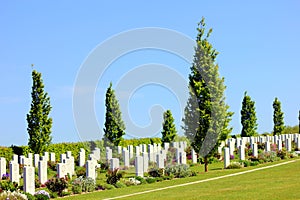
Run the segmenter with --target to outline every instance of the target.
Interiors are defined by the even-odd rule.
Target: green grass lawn
[[[123,199],[203,199],[300,199],[299,181],[300,179],[300,161],[298,158],[297,161],[292,163],[275,167],[252,172],[236,176],[228,177],[222,179],[185,186],[179,187],[132,196]],[[225,170],[221,170],[223,162],[210,165],[210,171],[207,173],[203,173],[203,166],[194,167],[194,171],[196,168],[199,172],[198,176],[188,178],[178,179],[156,183],[129,187],[125,188],[102,191],[68,197],[64,197],[67,199],[82,199],[86,200],[93,199],[102,199],[109,198],[160,188],[211,178],[253,169],[284,162],[287,161],[280,161],[278,162],[265,164],[254,167],[250,167],[239,169]]]

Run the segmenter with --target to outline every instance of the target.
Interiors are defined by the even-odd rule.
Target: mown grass
[[[299,171],[300,167],[300,161],[298,158],[297,161],[292,163],[275,167],[252,172],[236,176],[228,177],[221,179],[185,186],[168,189],[154,192],[132,196],[122,199],[204,199],[300,199],[300,194],[299,185],[300,175]],[[86,200],[93,199],[102,199],[109,198],[160,188],[211,178],[262,167],[279,163],[286,162],[286,160],[247,168],[227,170],[221,170],[223,162],[210,165],[210,171],[206,173],[203,173],[203,166],[193,167],[193,170],[198,170],[198,176],[180,179],[175,179],[152,184],[148,184],[123,188],[96,192],[67,197],[64,198],[69,199],[82,199]]]

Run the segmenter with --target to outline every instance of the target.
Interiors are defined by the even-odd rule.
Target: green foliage
[[[103,187],[107,190],[115,189],[115,186],[110,184],[103,184]]]
[[[106,175],[107,179],[106,181],[107,183],[115,186],[118,181],[123,177],[123,173],[119,172],[119,169],[114,169],[116,170],[108,170],[107,174]]]
[[[68,187],[68,182],[63,178],[53,178],[49,180],[45,184],[49,191],[53,192],[57,192],[59,196],[63,196],[63,195],[62,191]]]
[[[139,146],[141,144],[152,144],[154,143],[159,144],[163,143],[161,142],[161,138],[136,138],[132,139],[125,139],[120,142],[119,146],[127,147],[128,145]]]
[[[299,128],[296,124],[295,126],[285,126],[283,132],[283,134],[298,133],[299,132]]]
[[[179,164],[181,165],[170,165],[165,167],[165,172],[166,176],[172,176],[176,178],[181,178],[188,177],[192,175],[192,171],[190,170],[189,166],[184,164]]]
[[[105,146],[109,146],[113,145],[118,146],[122,139],[122,136],[125,135],[125,125],[122,119],[122,115],[120,110],[118,101],[116,98],[114,90],[112,88],[112,83],[110,83],[110,85],[108,89],[107,88],[105,103],[106,109],[105,122],[104,126],[106,127],[102,130],[104,130],[104,134]]]
[[[227,169],[239,169],[243,167],[241,163],[237,162],[231,162],[229,166],[228,165]]]
[[[148,171],[148,174],[153,177],[162,177],[163,175],[164,170],[156,167],[152,168],[151,167]]]
[[[30,147],[33,152],[38,154],[46,150],[48,145],[50,144],[52,139],[51,136],[52,119],[49,116],[51,110],[50,99],[47,93],[44,92],[44,86],[41,73],[37,72],[38,71],[33,70],[32,75],[33,83],[31,95],[32,99],[30,111],[27,115],[27,121],[28,125],[27,129],[29,136],[28,146]]]
[[[38,200],[46,200],[50,199],[50,195],[47,191],[43,190],[39,190],[41,191],[37,191],[34,195],[35,199]]]
[[[263,162],[272,162],[280,160],[280,159],[281,158],[277,157],[277,153],[272,151],[270,152],[266,152],[264,151],[258,154],[258,159]]]
[[[255,102],[251,100],[251,97],[247,95],[247,92],[245,92],[244,94],[243,103],[242,101],[241,118],[242,129],[241,136],[244,137],[248,137],[257,135],[257,131],[256,133],[257,127],[257,121],[255,107]]]
[[[208,166],[208,158],[214,155],[221,141],[227,138],[232,129],[228,127],[230,121],[233,113],[228,111],[229,106],[225,104],[225,99],[224,92],[226,87],[224,84],[224,78],[219,75],[218,69],[219,67],[216,63],[216,57],[218,53],[209,42],[208,39],[213,29],[210,29],[206,34],[205,29],[205,24],[203,17],[198,26],[198,33],[196,41],[197,45],[195,49],[194,61],[191,67],[191,72],[189,76],[189,93],[190,95],[185,110],[185,116],[183,120],[184,124],[183,128],[192,145],[196,152],[199,152],[201,156],[205,158],[205,171],[208,171],[207,164]]]
[[[176,128],[174,123],[174,119],[170,110],[167,110],[163,115],[163,129],[161,135],[162,133],[162,140],[161,138],[162,143],[167,142],[172,142],[177,134]]]
[[[278,99],[277,97],[276,97],[273,103],[273,110],[274,108],[273,119],[274,124],[273,131],[273,135],[278,135],[282,134],[285,127],[284,126],[284,115],[282,111],[281,110],[281,103]]]
[[[0,147],[0,157],[4,157],[5,158],[7,162],[11,160],[13,155],[13,151],[12,148],[6,147]]]
[[[81,177],[87,176],[86,175],[86,168],[85,167],[75,166],[75,172],[78,177],[82,176]]]
[[[24,194],[18,191],[4,191],[0,193],[0,200],[11,200],[9,199],[14,200],[27,200],[27,198],[26,194]]]
[[[117,188],[123,188],[127,187],[127,185],[119,181],[115,184],[116,189]]]
[[[0,183],[0,192],[3,191],[10,191],[12,192],[17,190],[18,188],[18,184],[16,182],[12,182],[9,180],[1,180]]]

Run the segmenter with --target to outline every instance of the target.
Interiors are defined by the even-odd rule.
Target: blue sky
[[[0,21],[1,27],[0,38],[0,130],[1,136],[0,145],[26,145],[28,140],[26,117],[30,107],[31,77],[31,63],[35,65],[35,69],[42,73],[45,87],[51,99],[53,123],[52,134],[54,142],[71,142],[80,140],[73,117],[72,97],[75,81],[81,66],[95,48],[104,41],[119,33],[133,29],[148,27],[159,27],[174,30],[195,39],[197,33],[195,28],[203,15],[206,19],[207,26],[214,30],[210,40],[213,45],[220,53],[217,59],[220,69],[220,74],[225,77],[226,91],[226,100],[234,114],[231,124],[234,128],[233,134],[241,132],[240,117],[241,101],[246,90],[256,103],[256,107],[258,122],[258,129],[260,133],[272,130],[272,102],[276,96],[281,100],[287,126],[298,124],[298,113],[300,96],[298,82],[300,70],[299,56],[300,38],[300,1],[277,2],[271,1],[255,1],[251,3],[242,3],[238,1],[227,1],[222,3],[214,4],[207,1],[191,1],[179,3],[172,1],[153,1],[149,2],[133,1],[120,2],[114,1],[109,2],[91,1],[78,3],[73,1],[53,1],[46,3],[38,1],[7,1],[0,4]],[[125,55],[116,60],[100,79],[96,88],[95,103],[95,114],[101,131],[104,123],[104,93],[110,82],[117,84],[128,71],[140,65],[150,63],[159,63],[171,67],[187,80],[190,64],[183,60],[168,53],[156,50],[142,50]],[[128,108],[133,121],[140,126],[146,126],[151,123],[148,110],[154,105],[159,105],[166,109],[172,109],[175,118],[178,131],[182,133],[180,129],[181,119],[180,108],[174,94],[169,90],[156,84],[151,84],[138,89],[130,101]],[[144,136],[154,136],[158,133],[149,133],[145,131]],[[97,133],[95,137],[101,137],[101,133]],[[122,90],[116,93],[121,94]]]

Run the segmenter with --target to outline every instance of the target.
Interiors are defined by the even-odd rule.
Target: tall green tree
[[[189,76],[189,96],[187,104],[185,108],[185,115],[183,120],[184,124],[182,128],[189,139],[193,148],[203,158],[205,165],[204,165],[206,173],[208,170],[208,164],[215,153],[222,140],[225,140],[232,129],[229,125],[233,113],[228,111],[229,107],[225,102],[224,92],[226,88],[224,84],[224,78],[219,76],[219,67],[216,63],[216,59],[218,52],[214,49],[212,45],[208,40],[209,37],[212,32],[210,28],[208,32],[204,31],[206,26],[204,17],[198,24],[197,32],[198,30],[194,58],[191,68],[191,72]]]
[[[245,91],[243,101],[242,100],[241,118],[242,130],[241,135],[242,137],[246,137],[255,136],[257,133],[257,121],[255,107],[255,102],[251,100],[251,98]]]
[[[176,136],[177,134],[176,128],[174,123],[174,119],[170,110],[167,110],[163,115],[163,122],[162,139],[162,143],[167,142],[172,142]]]
[[[44,90],[44,86],[41,73],[40,73],[33,69],[32,76],[33,82],[31,96],[32,99],[30,111],[27,115],[27,121],[28,125],[27,129],[29,137],[28,145],[33,152],[37,154],[44,152],[47,148],[47,146],[51,143],[52,137],[51,138],[52,119],[49,115],[51,110],[50,99],[47,94]]]
[[[273,129],[273,135],[278,135],[282,134],[285,128],[284,123],[284,114],[281,109],[281,103],[278,99],[277,97],[276,97],[273,103],[273,110],[274,108],[273,117],[274,126]]]
[[[104,139],[105,145],[109,146],[113,145],[118,146],[122,139],[122,136],[125,135],[125,125],[122,119],[122,113],[121,113],[118,101],[115,95],[115,91],[112,88],[112,83],[110,83],[110,85],[107,90],[106,95],[105,103],[106,109],[105,122],[104,127],[105,125],[104,132]]]

